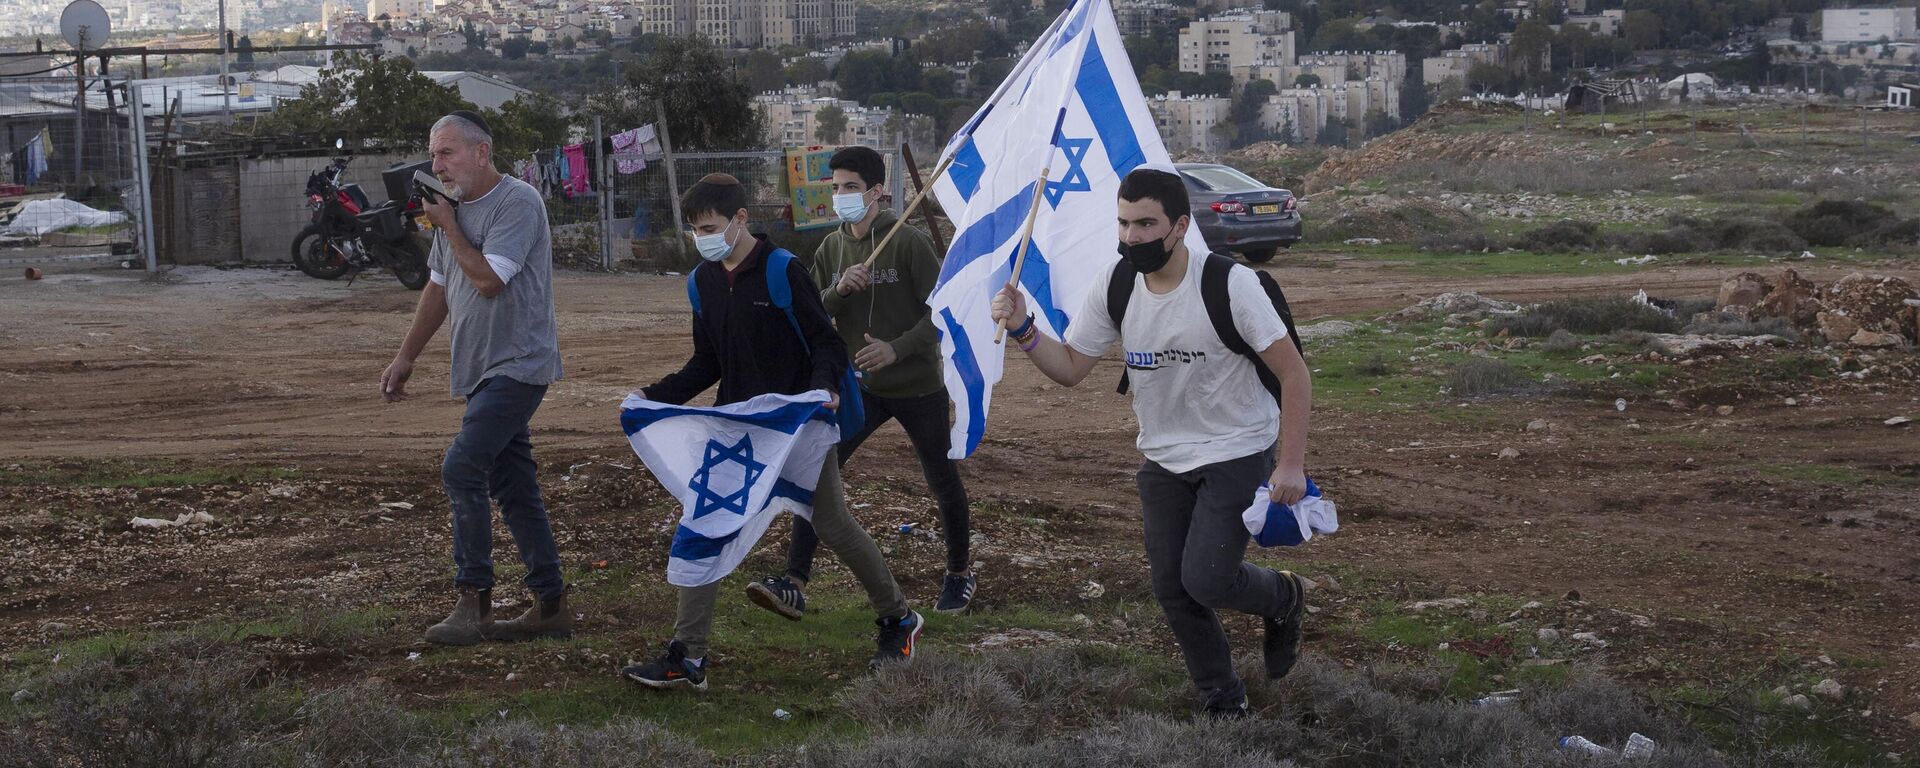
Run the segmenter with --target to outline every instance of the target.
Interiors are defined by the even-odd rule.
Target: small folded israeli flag
[[[1316,534],[1329,534],[1338,530],[1336,503],[1323,497],[1317,486],[1308,478],[1306,496],[1293,506],[1270,501],[1270,486],[1264,485],[1257,491],[1252,504],[1242,515],[1243,522],[1256,542],[1263,547],[1286,546],[1298,546],[1309,540]]]
[[[833,413],[824,407],[831,395],[818,390],[800,395],[764,395],[726,406],[703,408],[665,404],[630,395],[622,404],[621,423],[637,455],[665,489],[679,500],[684,510],[670,548],[668,582],[681,587],[703,586],[724,578],[742,562],[776,516],[784,510],[810,519],[814,493],[824,464],[840,437]]]

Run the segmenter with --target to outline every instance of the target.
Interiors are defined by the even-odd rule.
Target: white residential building
[[[1475,43],[1464,45],[1458,49],[1443,51],[1440,56],[1430,57],[1423,60],[1423,84],[1431,86],[1453,78],[1464,83],[1473,65],[1483,63],[1506,66],[1508,56],[1508,46],[1504,43]]]
[[[1884,39],[1890,41],[1909,41],[1920,39],[1920,32],[1916,31],[1916,7],[1903,7],[1832,9],[1822,10],[1821,35],[1823,42],[1873,43]]]
[[[1148,106],[1169,153],[1196,152],[1214,155],[1228,151],[1229,140],[1217,128],[1229,118],[1230,100],[1224,97],[1212,96],[1185,96],[1179,91],[1172,91],[1149,99]]]
[[[634,0],[631,13],[636,18],[637,32],[667,35],[703,34],[720,45],[740,47],[798,44],[855,35],[855,0]]]
[[[1211,72],[1233,72],[1235,68],[1266,63],[1280,64],[1293,62],[1296,49],[1290,14],[1282,11],[1242,10],[1187,24],[1179,34],[1179,71],[1200,74]]]
[[[1571,15],[1566,17],[1561,29],[1584,26],[1597,37],[1615,37],[1619,35],[1624,21],[1625,10],[1621,9],[1609,9],[1593,15]]]

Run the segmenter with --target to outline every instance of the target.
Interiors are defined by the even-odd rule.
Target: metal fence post
[[[673,150],[665,112],[661,101],[654,102],[659,137],[661,142],[663,160],[665,164],[671,210],[673,219],[669,226],[668,231],[672,232],[675,252],[681,261],[685,261],[685,238],[679,234],[683,219]]]
[[[612,224],[611,183],[612,175],[609,171],[604,146],[602,118],[595,115],[593,132],[597,172],[599,211],[599,236],[602,268],[611,271],[613,265],[611,237]]]
[[[130,81],[128,105],[132,144],[134,180],[136,191],[134,198],[139,206],[137,235],[145,261],[146,271],[152,273],[157,271],[157,253],[153,225],[154,210],[152,183],[146,140],[144,106],[141,83]]]

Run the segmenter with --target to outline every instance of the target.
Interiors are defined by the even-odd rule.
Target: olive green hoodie
[[[865,290],[842,297],[836,289],[843,270],[866,261],[897,220],[893,211],[881,209],[863,237],[854,238],[851,224],[843,223],[820,244],[812,261],[812,276],[822,288],[821,298],[852,358],[868,345],[865,334],[892,344],[898,359],[881,370],[862,373],[862,389],[879,397],[896,398],[922,397],[943,390],[938,338],[926,301],[939,277],[941,265],[928,235],[911,225],[902,227],[871,266],[870,286]]]

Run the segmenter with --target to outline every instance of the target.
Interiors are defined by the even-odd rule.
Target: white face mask
[[[836,214],[842,221],[851,223],[863,220],[872,206],[865,200],[865,193],[845,193],[833,195],[833,203]]]
[[[727,241],[727,233],[733,229],[731,221],[726,228],[717,233],[694,236],[694,243],[703,260],[711,262],[721,261],[729,254],[734,244]]]

